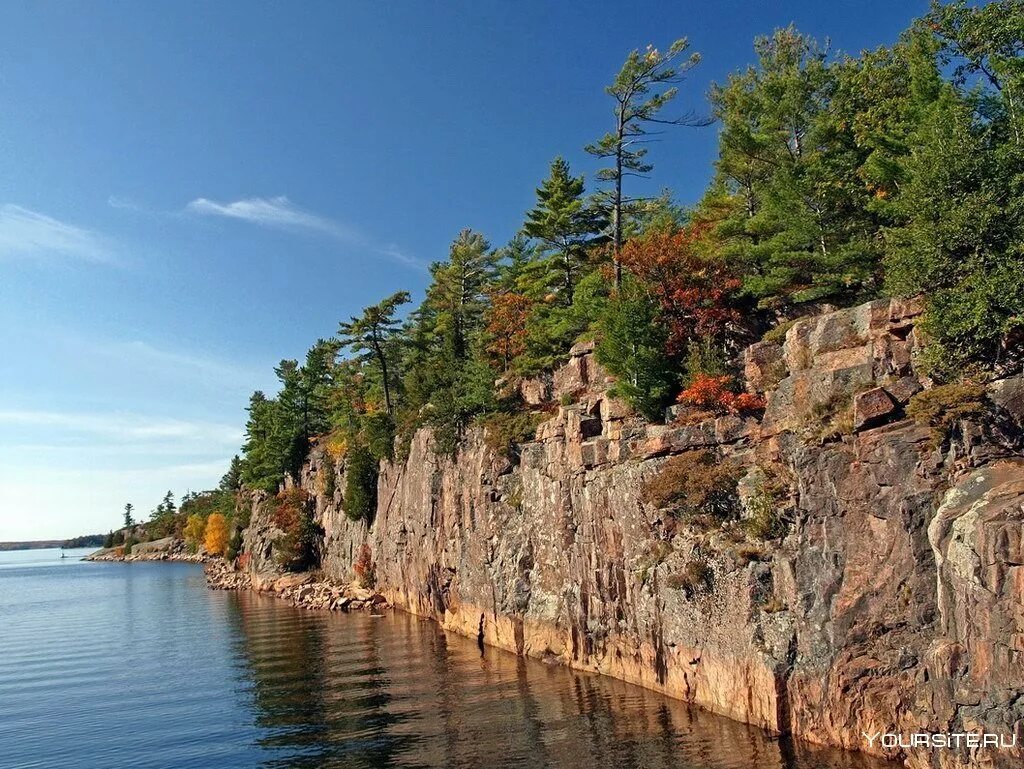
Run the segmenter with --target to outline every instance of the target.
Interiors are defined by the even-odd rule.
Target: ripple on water
[[[198,566],[173,564],[51,564],[41,555],[31,564],[0,556],[0,768],[61,767],[65,769],[199,769],[241,767],[300,769],[400,767],[505,767],[694,769],[878,769],[887,765],[858,756],[782,745],[761,732],[624,683],[528,661],[497,650],[480,651],[473,640],[446,634],[434,623],[397,613],[378,618],[297,610],[264,596],[207,591]]]

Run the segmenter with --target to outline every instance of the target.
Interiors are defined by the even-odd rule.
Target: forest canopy
[[[890,45],[852,55],[841,54],[790,26],[754,40],[753,63],[710,88],[707,120],[675,110],[675,98],[701,60],[685,40],[631,52],[608,86],[609,124],[587,151],[606,164],[590,183],[562,157],[555,157],[512,241],[495,248],[482,233],[466,229],[453,238],[447,257],[433,263],[424,301],[412,308],[410,294],[401,289],[341,323],[334,338],[317,340],[302,361],[284,360],[275,369],[281,387],[275,396],[256,391],[249,402],[245,444],[235,471],[246,487],[275,492],[286,475],[296,473],[317,438],[337,457],[349,456],[360,469],[353,500],[376,488],[376,463],[403,454],[416,428],[430,427],[441,450],[452,451],[470,424],[489,425],[511,444],[529,437],[532,423],[508,382],[556,367],[581,338],[595,341],[597,358],[616,379],[615,392],[648,419],[661,419],[667,405],[681,398],[739,410],[758,408],[736,388],[736,355],[744,346],[800,316],[882,297],[924,296],[927,370],[939,383],[1019,367],[1024,321],[1024,1],[998,0],[978,8],[963,2],[935,5]],[[713,120],[718,132],[717,158],[704,195],[689,208],[677,204],[669,191],[653,199],[638,195],[635,178],[656,175],[646,142],[656,131],[690,129]],[[353,503],[350,516],[368,516],[372,505]]]

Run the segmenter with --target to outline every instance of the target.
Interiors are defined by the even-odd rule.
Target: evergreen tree
[[[125,504],[124,511],[124,528],[130,528],[136,524],[132,515],[135,506],[129,502]]]
[[[727,85],[713,88],[712,99],[716,116],[723,122],[718,172],[737,199],[722,233],[733,246],[730,257],[740,263],[749,293],[766,304],[818,299],[831,293],[833,276],[841,283],[850,279],[841,273],[846,265],[837,250],[832,226],[838,222],[841,196],[831,196],[837,175],[848,171],[830,150],[836,150],[835,136],[830,136],[821,118],[828,109],[834,82],[826,62],[826,52],[791,27],[755,41],[758,65],[729,78]]]
[[[376,510],[378,467],[377,461],[365,446],[356,444],[349,454],[346,475],[346,485],[343,501],[344,512],[352,520],[364,520],[371,523]]]
[[[497,263],[500,255],[492,251],[482,235],[465,229],[452,244],[449,261],[431,265],[432,281],[423,304],[413,315],[413,326],[409,332],[408,358],[404,368],[409,372],[406,387],[417,421],[424,420],[434,427],[440,443],[447,449],[453,448],[458,436],[481,406],[479,381],[488,379],[488,391],[492,398],[495,374],[487,363],[485,327],[489,296],[498,274]]]
[[[584,198],[584,177],[572,177],[568,164],[558,156],[551,164],[549,175],[536,190],[537,204],[528,214],[523,229],[525,234],[540,241],[549,255],[544,264],[547,287],[555,292],[563,306],[571,304],[574,289],[586,258],[587,248],[604,225],[596,209],[587,205]]]
[[[658,420],[662,418],[664,408],[678,389],[678,377],[665,353],[667,335],[663,326],[658,323],[658,304],[635,278],[627,277],[619,290],[607,304],[598,322],[599,340],[596,349],[598,361],[617,377],[611,393],[625,400],[648,419]]]
[[[243,463],[239,456],[235,455],[232,459],[228,470],[222,477],[219,484],[219,489],[223,492],[232,494],[240,490],[242,483],[242,475]],[[185,502],[183,497],[182,505],[184,508]]]
[[[513,237],[506,246],[498,251],[494,286],[496,293],[513,293],[525,296],[534,302],[543,301],[548,296],[550,288],[550,277],[549,266],[544,259],[540,249],[529,237],[521,233]]]
[[[282,386],[276,399],[259,404],[265,423],[260,426],[264,434],[258,441],[262,443],[259,459],[267,465],[262,472],[266,481],[274,477],[278,481],[287,473],[296,476],[309,450],[311,438],[328,432],[330,426],[329,415],[334,363],[338,348],[338,341],[320,339],[308,350],[304,366],[293,360],[284,360],[274,369]]]
[[[971,361],[988,365],[1001,362],[1008,351],[1007,341],[1024,326],[1024,209],[1020,196],[1024,160],[1019,153],[1002,151],[995,126],[977,120],[971,105],[958,98],[952,87],[947,85],[928,113],[918,132],[915,151],[908,162],[909,178],[899,199],[899,208],[906,218],[906,225],[889,230],[888,287],[896,294],[927,293],[928,305],[925,328],[935,339],[929,358],[937,376],[955,379]]]
[[[468,360],[473,337],[482,328],[484,311],[487,305],[487,289],[495,277],[498,257],[481,234],[464,229],[451,246],[449,262],[434,264],[431,269],[432,279],[425,302],[432,310],[433,334],[440,344],[440,350],[449,362],[457,367]]]
[[[283,453],[276,444],[275,437],[276,403],[257,390],[250,398],[246,428],[246,439],[243,446],[244,460],[242,471],[242,481],[250,488],[274,492],[283,477]]]
[[[1016,145],[1024,144],[1024,112],[1021,107],[1024,96],[1024,0],[997,0],[980,5],[968,5],[964,0],[943,4],[934,1],[925,22],[940,42],[944,61],[953,64],[953,85],[971,90],[978,86],[981,97],[980,112],[990,118],[1003,122],[1008,140]]]
[[[623,242],[624,220],[624,206],[635,199],[624,196],[623,184],[625,177],[645,177],[654,167],[645,159],[648,151],[644,144],[650,141],[650,125],[693,125],[702,123],[690,115],[668,120],[660,117],[661,109],[677,95],[676,84],[682,81],[686,73],[700,62],[700,54],[694,53],[681,60],[690,45],[683,37],[673,43],[665,54],[650,46],[642,53],[637,50],[632,51],[612,83],[605,90],[614,100],[615,128],[585,148],[589,154],[612,161],[612,165],[598,171],[598,179],[612,185],[608,199],[610,212],[615,286],[620,286],[622,275],[619,255]]]
[[[715,223],[722,254],[742,276],[746,292],[763,306],[785,313],[792,306],[824,300],[850,303],[875,296],[879,292],[882,250],[881,228],[893,221],[892,199],[903,179],[903,163],[909,153],[908,142],[921,112],[933,95],[938,74],[928,45],[919,35],[906,35],[898,46],[830,63],[826,51],[790,26],[756,42],[758,65],[730,77],[726,84],[712,89],[714,111],[722,126],[715,180],[702,202],[700,216]]]
[[[411,300],[407,291],[400,291],[371,306],[364,309],[362,315],[340,324],[341,347],[350,347],[359,357],[360,362],[373,361],[378,368],[387,414],[391,416],[394,412],[392,397],[393,378],[397,372],[392,371],[394,367],[389,360],[389,342],[399,331],[398,321],[395,316],[398,308]]]

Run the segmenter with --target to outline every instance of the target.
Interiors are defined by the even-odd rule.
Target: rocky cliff
[[[775,732],[853,749],[869,749],[862,733],[995,731],[1024,744],[1024,459],[1021,454],[1024,384],[1019,377],[990,384],[986,413],[958,412],[939,428],[905,417],[907,403],[931,383],[915,368],[916,304],[882,301],[799,321],[781,343],[761,342],[745,351],[747,387],[766,398],[763,419],[722,416],[647,424],[606,393],[608,381],[585,344],[574,349],[569,363],[550,377],[520,383],[523,400],[548,414],[532,440],[511,457],[490,448],[482,429],[470,430],[454,458],[437,453],[429,430],[416,433],[406,460],[382,466],[374,521],[353,523],[342,512],[344,465],[316,448],[296,482],[308,492],[323,530],[322,565],[327,577],[346,582],[366,545],[380,591],[393,605],[510,651],[622,678]],[[775,527],[724,526],[678,519],[646,502],[645,489],[675,458],[705,451],[737,467],[744,517],[769,514]],[[275,577],[273,499],[257,496],[241,559],[257,580]],[[1021,750],[891,750],[882,751],[913,766],[1017,766]]]

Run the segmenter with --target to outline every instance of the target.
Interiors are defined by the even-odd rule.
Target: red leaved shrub
[[[363,543],[360,548],[356,559],[353,565],[353,571],[357,579],[362,586],[368,588],[372,588],[376,583],[375,567],[373,562],[371,549],[367,543]]]
[[[753,413],[764,409],[765,405],[763,397],[748,392],[736,393],[731,388],[732,377],[726,376],[712,376],[704,374],[698,374],[690,385],[680,393],[677,399],[678,403],[699,408],[715,410],[719,413],[732,413],[742,415]]]

